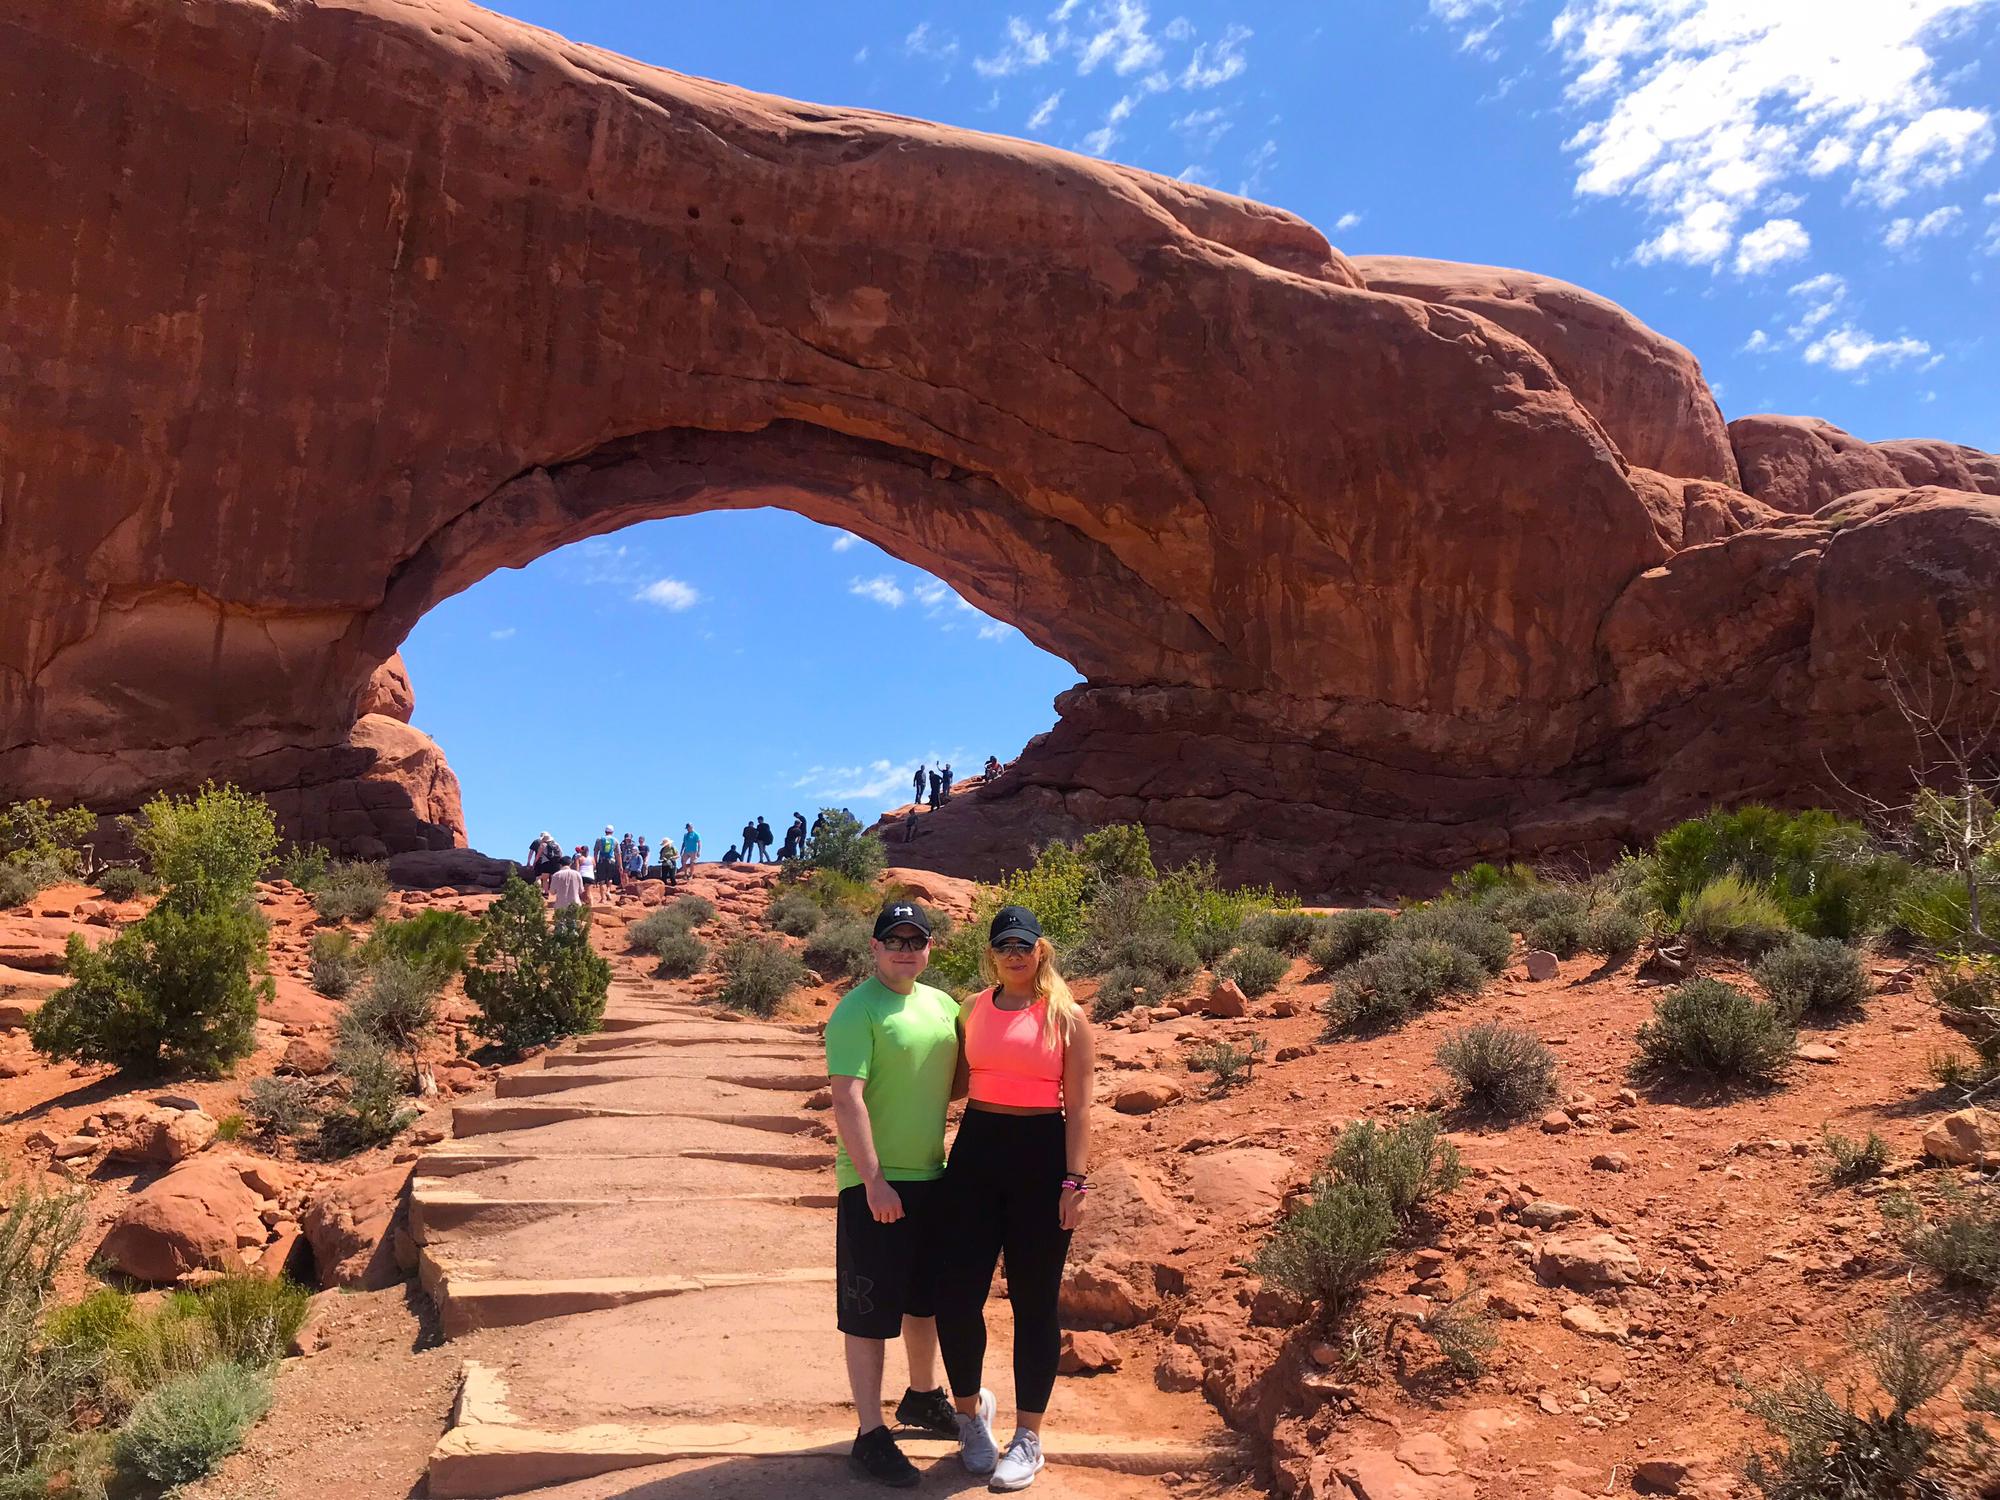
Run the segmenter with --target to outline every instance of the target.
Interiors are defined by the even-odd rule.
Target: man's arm
[[[883,1175],[872,1138],[872,1130],[863,1095],[865,1079],[833,1074],[830,1079],[836,1125],[840,1140],[864,1185],[871,1214],[878,1222],[891,1223],[901,1219],[905,1214],[900,1197]]]

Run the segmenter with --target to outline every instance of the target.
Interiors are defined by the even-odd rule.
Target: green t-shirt
[[[919,983],[904,997],[872,977],[846,994],[827,1021],[824,1037],[829,1075],[861,1078],[874,1146],[886,1179],[927,1182],[943,1175],[946,1113],[958,1055],[956,1023],[959,1007],[942,991]],[[862,1181],[842,1143],[836,1153],[837,1184],[844,1190]]]

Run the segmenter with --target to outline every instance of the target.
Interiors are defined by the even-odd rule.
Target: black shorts
[[[929,1228],[940,1181],[891,1181],[905,1208],[904,1218],[886,1225],[875,1220],[868,1206],[865,1186],[857,1185],[838,1192],[836,1232],[837,1325],[841,1333],[882,1340],[899,1337],[903,1316],[930,1317],[934,1315],[933,1266],[935,1257]]]
[[[597,883],[616,883],[616,867],[611,861],[600,858],[595,861],[594,870],[595,879]]]

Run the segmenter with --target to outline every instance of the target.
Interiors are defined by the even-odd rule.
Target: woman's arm
[[[1065,1048],[1063,1082],[1066,1170],[1083,1175],[1088,1173],[1091,1114],[1094,1101],[1094,1044],[1088,1020],[1079,1014]],[[1061,1193],[1060,1214],[1063,1229],[1077,1229],[1082,1215],[1083,1194],[1067,1184]]]

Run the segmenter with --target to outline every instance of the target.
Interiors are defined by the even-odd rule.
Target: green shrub
[[[681,928],[658,941],[655,951],[659,959],[654,972],[655,978],[684,979],[700,972],[707,959],[707,945],[691,931]]]
[[[1718,810],[1670,829],[1657,840],[1651,855],[1647,893],[1670,917],[1686,918],[1688,905],[1706,887],[1726,875],[1736,875],[1744,885],[1770,898],[1785,924],[1809,935],[1853,940],[1889,924],[1910,866],[1873,849],[1862,827],[1817,809],[1791,815],[1753,804],[1727,812]]]
[[[1471,907],[1462,904],[1443,902],[1411,910],[1399,918],[1395,938],[1412,944],[1426,940],[1447,944],[1473,957],[1489,976],[1498,976],[1513,959],[1514,937],[1505,924]]]
[[[732,941],[721,954],[720,965],[725,978],[719,999],[731,1008],[766,1017],[773,1015],[786,997],[806,982],[804,966],[793,951],[776,942],[745,937]]]
[[[1824,1175],[1836,1185],[1849,1185],[1880,1176],[1889,1164],[1890,1146],[1880,1135],[1871,1130],[1860,1143],[1828,1128],[1822,1128],[1822,1147],[1827,1159]]]
[[[1907,1197],[1885,1202],[1883,1211],[1900,1226],[1904,1251],[1915,1261],[1930,1270],[1949,1289],[1969,1292],[1982,1297],[2000,1289],[2000,1199],[1990,1185],[1973,1192],[1949,1183],[1926,1210]]]
[[[681,896],[664,910],[690,927],[698,927],[713,921],[718,913],[713,903],[706,898],[692,893]]]
[[[1246,946],[1262,946],[1284,954],[1295,956],[1305,954],[1321,930],[1320,919],[1298,910],[1273,910],[1253,917],[1242,927],[1242,940]]]
[[[69,878],[68,873],[61,865],[49,860],[31,857],[19,857],[0,862],[0,909],[25,905],[44,890]]]
[[[79,1451],[82,1440],[71,1424],[78,1396],[95,1382],[104,1360],[102,1349],[71,1333],[62,1314],[51,1306],[56,1274],[79,1238],[88,1217],[88,1199],[82,1192],[47,1193],[34,1188],[0,1184],[7,1192],[0,1218],[0,1494],[22,1498],[40,1496]]]
[[[1145,912],[1147,925],[1165,928],[1202,951],[1204,944],[1221,944],[1211,949],[1216,954],[1227,951],[1228,943],[1219,940],[1234,937],[1254,914],[1286,908],[1296,901],[1268,886],[1225,889],[1218,882],[1213,860],[1197,860],[1160,872],[1147,894]]]
[[[350,932],[336,928],[320,928],[312,933],[307,947],[310,959],[333,958],[350,960],[358,970],[361,966],[361,951]]]
[[[1755,956],[1788,941],[1794,933],[1776,899],[1732,871],[1718,876],[1692,894],[1680,912],[1679,930],[1686,938],[1709,951]]]
[[[1562,959],[1570,958],[1584,949],[1589,918],[1580,914],[1564,912],[1540,917],[1531,922],[1523,932],[1524,941],[1529,948],[1545,950]]]
[[[975,912],[973,919],[954,929],[940,941],[935,933],[930,953],[930,961],[921,981],[962,997],[981,984],[980,957],[985,948],[990,912]]]
[[[277,875],[302,891],[309,892],[317,888],[326,875],[332,861],[331,853],[322,843],[300,844],[295,842],[288,845],[278,864]]]
[[[240,1443],[269,1407],[273,1392],[269,1374],[238,1364],[220,1361],[166,1383],[141,1401],[117,1437],[116,1451],[120,1466],[135,1477],[169,1488],[194,1482],[212,1472]]]
[[[1567,883],[1537,881],[1528,887],[1502,889],[1489,896],[1483,904],[1485,915],[1525,935],[1532,928],[1546,924],[1556,933],[1580,928],[1589,914],[1590,901],[1583,891]],[[1531,941],[1529,946],[1546,946]]]
[[[1310,1194],[1286,1213],[1251,1261],[1250,1269],[1264,1280],[1320,1305],[1322,1318],[1330,1322],[1349,1304],[1396,1234],[1396,1222],[1382,1196],[1357,1183],[1323,1175],[1315,1179]]]
[[[590,911],[579,905],[561,910],[550,923],[538,888],[510,875],[500,897],[488,908],[481,922],[481,935],[464,980],[467,997],[480,1009],[471,1027],[513,1052],[598,1028],[602,1020],[610,979],[610,965],[589,946]]]
[[[241,1140],[247,1134],[248,1124],[245,1116],[239,1112],[231,1112],[223,1115],[217,1119],[216,1140],[226,1144]]]
[[[1310,947],[1310,956],[1316,973],[1333,974],[1366,957],[1389,940],[1395,928],[1395,919],[1389,912],[1372,909],[1357,909],[1336,913],[1325,921],[1319,935]]]
[[[379,863],[360,861],[338,861],[330,865],[318,884],[310,892],[310,900],[321,919],[333,922],[359,921],[375,917],[386,902],[389,890],[386,866]]]
[[[1289,959],[1281,952],[1252,942],[1235,950],[1217,964],[1216,971],[1221,978],[1234,981],[1247,998],[1256,998],[1272,991],[1289,969]]]
[[[1393,1028],[1449,993],[1477,994],[1487,981],[1487,971],[1476,957],[1448,943],[1426,938],[1409,940],[1399,933],[1391,942],[1340,972],[1322,1010],[1331,1033],[1363,1033]]]
[[[1519,1119],[1545,1108],[1555,1095],[1558,1065],[1555,1052],[1531,1032],[1485,1023],[1451,1034],[1435,1053],[1437,1064],[1452,1077],[1460,1108],[1496,1118]]]
[[[252,1049],[259,1000],[273,993],[266,969],[266,928],[255,910],[241,904],[188,910],[168,899],[101,948],[92,950],[79,934],[70,936],[66,962],[71,983],[51,997],[30,1021],[30,1034],[36,1048],[48,1056],[112,1064],[141,1077],[178,1069],[219,1074]]]
[[[284,1277],[272,1278],[245,1272],[226,1275],[201,1287],[195,1294],[201,1312],[215,1331],[218,1348],[225,1358],[253,1367],[273,1364],[283,1358],[310,1310],[311,1292]]]
[[[1517,863],[1501,867],[1485,861],[1455,875],[1450,882],[1449,895],[1461,901],[1477,903],[1511,896],[1539,885],[1539,878],[1530,867]]]
[[[1617,905],[1596,909],[1585,922],[1582,935],[1582,950],[1600,955],[1613,962],[1623,961],[1634,953],[1646,936],[1646,923],[1636,914]]]
[[[1475,1282],[1469,1282],[1459,1294],[1419,1315],[1416,1325],[1429,1336],[1453,1373],[1463,1379],[1476,1379],[1486,1372],[1488,1359],[1499,1341],[1491,1316],[1484,1311],[1485,1293]]]
[[[1087,834],[1082,841],[1079,852],[1091,878],[1093,891],[1115,883],[1134,881],[1150,884],[1159,877],[1151,855],[1149,837],[1143,825],[1127,823],[1109,825]]]
[[[431,973],[440,989],[464,969],[478,934],[478,921],[465,912],[442,908],[427,908],[411,918],[376,923],[361,951],[364,962],[375,966],[391,958]]]
[[[322,1111],[322,1088],[298,1077],[266,1075],[253,1079],[242,1096],[243,1111],[260,1132],[269,1135],[290,1137],[301,1136],[317,1128]]]
[[[1458,1149],[1444,1137],[1442,1123],[1436,1114],[1414,1113],[1384,1129],[1365,1119],[1345,1127],[1325,1165],[1328,1173],[1377,1193],[1395,1220],[1401,1225],[1433,1200],[1457,1188],[1465,1174]]]
[[[346,1088],[345,1100],[319,1117],[317,1139],[320,1155],[338,1158],[392,1140],[418,1113],[405,1105],[408,1068],[381,1042],[366,1034],[353,1032],[343,1036],[335,1051],[334,1066]]]
[[[1035,912],[1046,936],[1060,950],[1068,950],[1086,935],[1086,903],[1096,881],[1095,872],[1085,863],[1078,848],[1058,840],[1039,850],[1034,866],[1011,874],[1002,886],[998,904],[1017,904]]]
[[[801,896],[826,915],[872,918],[887,899],[887,894],[877,888],[873,881],[852,879],[838,870],[820,869],[811,872],[803,881],[781,882],[778,893]],[[700,897],[688,897],[692,901],[702,901]]]
[[[310,961],[310,983],[315,992],[332,999],[346,999],[365,973],[358,955],[351,953],[314,956]]]
[[[627,929],[628,946],[632,952],[659,954],[663,943],[690,933],[694,924],[688,914],[671,905],[652,911]]]
[[[145,804],[135,816],[121,820],[156,878],[167,888],[167,898],[185,910],[230,904],[247,899],[275,852],[277,840],[271,809],[261,798],[228,785],[206,783],[190,798],[161,793]]]
[[[1930,985],[1942,1022],[1971,1040],[1979,1059],[1979,1065],[1969,1071],[1969,1080],[1977,1085],[2000,1073],[2000,956],[1959,956],[1935,968],[1930,976]]]
[[[1764,990],[1770,1003],[1789,1024],[1795,1025],[1802,1019],[1823,1019],[1858,1012],[1868,993],[1868,980],[1859,956],[1845,943],[1829,938],[1799,938],[1773,949],[1754,966],[1752,976]]]
[[[130,901],[138,896],[155,893],[159,888],[159,882],[149,873],[134,866],[120,865],[106,867],[96,872],[93,879],[100,894],[107,900],[118,902]]]
[[[800,887],[790,887],[781,890],[772,898],[766,912],[767,922],[778,931],[791,936],[804,937],[820,925],[825,915],[821,908]]]
[[[829,981],[862,976],[872,971],[873,961],[870,940],[871,927],[857,920],[841,919],[822,923],[806,940],[802,954],[805,965]]]
[[[371,970],[367,988],[351,1000],[339,1026],[342,1038],[359,1036],[405,1052],[414,1052],[421,1041],[435,1029],[442,981],[438,970],[427,964],[392,955],[383,957]]]
[[[1698,978],[1675,987],[1655,1005],[1653,1017],[1640,1028],[1637,1068],[1646,1072],[1692,1076],[1713,1083],[1769,1084],[1781,1076],[1792,1062],[1797,1036],[1778,1011],[1715,979]]]
[[[1256,1034],[1241,1046],[1228,1041],[1220,1040],[1197,1047],[1188,1056],[1189,1071],[1211,1074],[1210,1087],[1215,1092],[1224,1092],[1250,1079],[1256,1062],[1267,1049],[1266,1038]]]
[[[1769,1428],[1781,1446],[1750,1454],[1743,1473],[1767,1500],[1949,1500],[1957,1492],[1942,1479],[1934,1459],[1940,1435],[1913,1416],[1916,1410],[1942,1394],[1961,1358],[1907,1309],[1895,1309],[1862,1347],[1870,1355],[1876,1382],[1891,1403],[1887,1411],[1871,1403],[1865,1413],[1854,1408],[1858,1393],[1851,1385],[1844,1401],[1835,1397],[1818,1374],[1797,1376],[1778,1389],[1753,1389],[1743,1404]]]
[[[0,863],[35,863],[54,868],[59,877],[74,874],[83,868],[84,850],[96,834],[97,818],[88,808],[77,806],[59,810],[47,799],[32,799],[11,803],[0,811]]]
[[[1137,1006],[1157,1004],[1165,999],[1171,983],[1157,971],[1121,965],[1113,968],[1100,977],[1092,1008],[1093,1020],[1105,1021]]]
[[[1196,929],[1187,941],[1200,964],[1211,966],[1234,946],[1241,928],[1227,928],[1219,926],[1204,926]]]
[[[1971,916],[1971,895],[1965,874],[1946,870],[1917,869],[1899,893],[1890,925],[1891,932],[1938,952],[1974,946],[1977,940]],[[1989,933],[1999,931],[1994,913],[2000,913],[2000,872],[1978,878],[1985,927]]]
[[[819,832],[809,838],[805,862],[815,870],[835,871],[854,881],[872,883],[887,864],[885,849],[879,837],[864,830],[858,820],[841,809],[828,808],[821,811]]]

